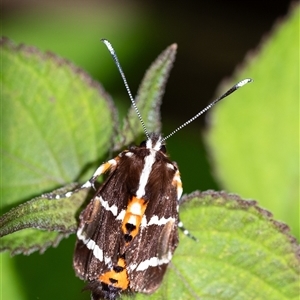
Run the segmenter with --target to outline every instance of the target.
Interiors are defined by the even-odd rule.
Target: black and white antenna
[[[248,78],[239,82],[233,86],[221,96],[208,105],[193,117],[184,123],[168,135],[162,139],[163,142],[180,130],[192,122],[200,116],[207,111],[217,103],[231,94],[246,84],[252,82],[253,80],[249,78]],[[128,84],[124,73],[122,69],[115,51],[109,41],[105,39],[101,39],[101,40],[107,47],[119,71],[124,83],[126,89],[133,106],[141,123],[146,136],[149,140],[149,134],[146,128],[145,124],[139,111],[132,95]]]
[[[239,82],[233,86],[228,90],[221,96],[208,105],[203,109],[199,112],[193,117],[184,123],[168,135],[161,140],[164,141],[186,126],[192,122],[200,116],[211,108],[221,100],[225,98],[234,92],[241,87],[248,83],[253,81],[252,79],[248,78]]]
[[[149,139],[149,134],[146,128],[145,124],[139,111],[132,95],[128,84],[124,73],[119,62],[118,58],[114,49],[109,41],[105,39],[101,39],[101,40],[107,47],[119,71],[124,83],[126,89],[133,106],[142,125],[142,127],[148,139]]]

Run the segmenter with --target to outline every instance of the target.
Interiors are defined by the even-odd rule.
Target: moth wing
[[[113,264],[117,264],[121,236],[121,224],[122,220],[118,219],[119,214],[126,208],[128,200],[128,195],[127,188],[124,183],[127,178],[123,178],[124,172],[120,172],[119,168],[116,168],[114,172],[110,174],[86,208],[81,212],[79,228],[77,232],[77,239],[73,261],[73,265],[77,276],[82,279],[91,281],[96,279],[103,273],[109,270]]]
[[[126,259],[131,290],[146,293],[153,293],[160,285],[168,265],[177,246],[179,240],[177,226],[178,222],[177,201],[177,195],[176,188],[169,184],[169,188],[161,199],[162,202],[168,201],[168,203],[152,205],[150,199],[145,214],[147,221],[147,226],[140,228],[140,232],[132,242],[126,254]]]
[[[142,261],[138,263],[137,268],[133,272],[129,272],[130,282],[130,288],[135,291],[139,292],[148,293],[150,294],[157,290],[161,284],[169,263],[170,263],[173,254],[178,243],[178,236],[177,227],[173,221],[169,221],[161,232],[157,242],[157,247],[152,247],[153,251],[149,251],[147,254],[149,258]]]

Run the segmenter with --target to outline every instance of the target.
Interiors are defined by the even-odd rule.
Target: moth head
[[[160,134],[152,133],[150,135],[149,133],[149,138],[145,141],[143,141],[140,145],[140,147],[144,147],[148,149],[151,149],[156,151],[160,151],[165,154],[166,154],[166,147],[162,137]]]

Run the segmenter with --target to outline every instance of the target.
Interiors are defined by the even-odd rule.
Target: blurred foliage
[[[300,11],[298,7],[290,13],[289,18],[278,23],[270,34],[258,48],[247,57],[245,69],[241,68],[234,74],[234,80],[248,76],[254,79],[253,85],[244,88],[240,92],[233,95],[231,101],[225,101],[210,112],[212,126],[207,138],[216,176],[221,184],[226,190],[235,192],[244,197],[258,200],[260,205],[270,210],[276,218],[285,222],[291,227],[293,234],[299,238],[299,98],[299,38],[299,27]]]

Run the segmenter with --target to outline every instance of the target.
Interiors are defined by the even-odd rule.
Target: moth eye
[[[140,143],[140,147],[146,147],[146,141],[144,141]]]
[[[160,147],[160,151],[164,153],[165,155],[167,151],[166,148],[166,147],[167,146],[163,145]]]

